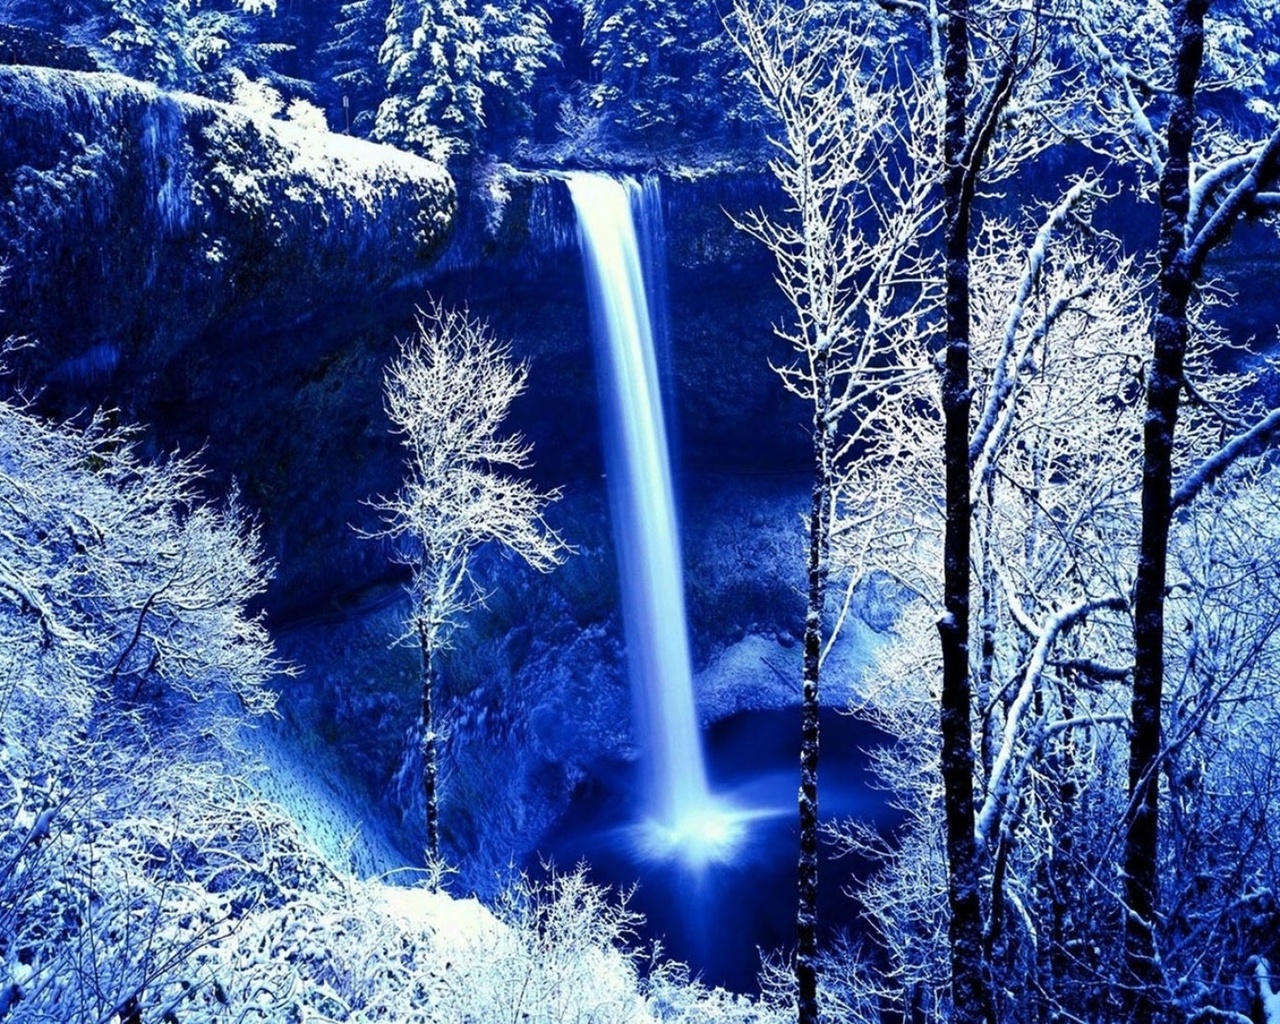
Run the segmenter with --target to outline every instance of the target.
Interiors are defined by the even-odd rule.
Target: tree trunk
[[[433,651],[426,626],[420,620],[418,627],[421,654],[423,790],[426,821],[426,859],[429,866],[440,858],[438,806],[438,741],[434,726],[433,697],[434,680]]]
[[[815,466],[809,525],[808,600],[805,626],[802,689],[801,776],[798,801],[800,841],[798,873],[797,944],[795,960],[798,1024],[817,1024],[819,1014],[817,999],[818,775],[819,741],[819,677],[822,642],[822,620],[828,573],[831,489],[832,431],[829,421],[830,389],[827,352],[820,348],[815,359],[814,374],[819,389],[814,413],[813,444]]]
[[[1153,357],[1147,380],[1147,404],[1144,431],[1140,548],[1134,591],[1134,663],[1129,774],[1129,814],[1126,822],[1124,858],[1125,944],[1124,1012],[1127,1019],[1153,1021],[1161,1014],[1153,931],[1158,902],[1158,793],[1164,653],[1164,597],[1171,516],[1172,454],[1188,335],[1187,311],[1195,281],[1186,256],[1190,157],[1194,134],[1196,87],[1203,57],[1205,16],[1209,0],[1182,0],[1173,13],[1177,39],[1175,81],[1168,122],[1168,151],[1159,189],[1160,229],[1160,272],[1157,314],[1153,331]]]
[[[1076,810],[1080,790],[1075,746],[1077,741],[1071,730],[1066,730],[1054,744],[1049,753],[1049,774],[1057,779],[1056,842],[1050,847],[1045,888],[1049,895],[1049,941],[1047,945],[1042,1020],[1060,1019],[1074,971],[1074,958],[1068,948],[1069,941],[1082,941],[1085,937],[1074,933],[1076,929],[1089,927],[1090,921],[1086,913],[1075,913],[1083,887],[1075,869],[1077,818]],[[1076,692],[1077,680],[1069,673],[1059,692],[1062,719],[1071,720],[1077,713]]]
[[[969,443],[971,394],[969,384],[969,242],[973,168],[966,166],[968,143],[965,114],[968,101],[968,0],[954,0],[947,15],[945,62],[946,98],[944,146],[945,167],[944,194],[945,231],[946,343],[942,385],[946,518],[944,549],[944,614],[939,622],[943,661],[941,705],[941,771],[944,788],[953,1015],[956,1024],[974,1024],[992,1017],[983,974],[981,916],[974,817],[973,756],[969,667],[970,619],[969,612],[971,521]]]

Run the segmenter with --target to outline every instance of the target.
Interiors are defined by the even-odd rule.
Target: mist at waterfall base
[[[710,764],[706,762],[694,693],[678,528],[662,375],[664,298],[654,281],[664,264],[660,194],[655,184],[576,171],[566,178],[577,220],[594,341],[612,529],[618,561],[621,604],[639,758],[636,765],[605,765],[577,791],[573,809],[539,851],[562,868],[586,859],[598,879],[625,891],[638,882],[632,905],[647,918],[646,936],[661,940],[668,956],[684,961],[706,981],[744,992],[756,988],[761,954],[790,944],[794,928],[799,718],[795,710],[743,714],[713,728],[708,738]],[[828,718],[835,763],[828,770],[841,781],[826,790],[828,815],[865,817],[883,804],[868,788],[860,766],[865,737],[849,719]],[[849,877],[847,864],[826,867],[827,930],[853,923],[851,902],[839,892]]]
[[[711,726],[706,732],[707,776],[711,791],[729,805],[753,811],[731,858],[702,863],[646,858],[634,841],[636,819],[647,807],[644,772],[634,763],[602,763],[575,793],[571,810],[539,847],[540,864],[564,871],[585,860],[593,880],[622,892],[635,887],[629,906],[645,916],[642,939],[660,941],[666,957],[684,962],[705,983],[740,992],[757,992],[761,954],[787,953],[794,947],[798,842],[796,798],[799,776],[800,709],[746,712]],[[898,820],[883,791],[876,789],[866,769],[865,751],[886,739],[866,723],[828,709],[821,716],[820,809],[824,822],[855,818],[887,830]],[[855,902],[843,890],[874,865],[821,842],[819,939],[827,944],[839,933],[861,933]]]

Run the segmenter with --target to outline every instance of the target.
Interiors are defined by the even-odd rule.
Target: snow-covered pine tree
[[[276,0],[231,0],[219,7],[182,0],[66,0],[58,4],[41,3],[36,0],[6,0],[0,4],[0,20],[54,34],[65,42],[87,48],[103,67],[166,87],[207,92],[209,71],[226,64],[244,63],[235,52],[238,40],[242,48],[256,33],[249,27],[255,15],[275,13]]]
[[[583,7],[584,41],[600,79],[590,90],[591,103],[604,116],[612,131],[626,139],[661,143],[700,138],[720,130],[725,119],[734,120],[745,105],[756,110],[754,92],[743,79],[744,61],[724,31],[721,10],[710,0],[585,0]]]
[[[525,127],[530,116],[530,100],[538,73],[557,59],[545,10],[538,3],[476,4],[468,0],[391,0],[379,60],[385,76],[385,98],[378,108],[372,134],[375,138],[442,159],[474,151],[483,131]]]
[[[387,36],[387,19],[390,12],[390,0],[349,0],[341,5],[329,40],[323,48],[324,74],[331,83],[343,115],[333,123],[345,131],[365,136],[371,131],[378,106],[385,97],[386,77],[379,65],[379,52]]]
[[[116,66],[126,74],[167,87],[175,87],[195,76],[196,67],[188,50],[190,5],[188,0],[113,0],[106,20],[102,41],[115,57]]]
[[[481,24],[469,11],[466,0],[391,0],[379,62],[385,71],[387,96],[378,108],[372,134],[374,138],[443,160],[471,150],[484,122],[481,59]]]
[[[540,4],[517,0],[507,3],[484,3],[479,13],[483,43],[481,63],[485,123],[488,134],[502,137],[517,133],[529,135],[533,113],[531,100],[542,72],[559,60],[555,42],[551,36],[548,15]]]

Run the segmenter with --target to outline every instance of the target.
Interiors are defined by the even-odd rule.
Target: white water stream
[[[737,816],[719,804],[709,791],[694,696],[685,607],[679,537],[661,393],[635,215],[659,199],[656,188],[599,174],[571,173],[567,181],[577,215],[595,337],[606,438],[605,456],[625,627],[628,667],[644,771],[647,820],[638,833],[643,854],[665,859],[676,855],[695,864],[728,857],[740,831]]]

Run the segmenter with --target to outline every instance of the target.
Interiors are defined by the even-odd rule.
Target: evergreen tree
[[[180,88],[222,96],[219,87],[220,72],[231,67],[244,67],[260,78],[265,72],[268,58],[289,46],[259,42],[260,28],[253,15],[275,14],[275,0],[226,0],[220,7],[187,0],[66,0],[59,4],[43,4],[30,0],[10,0],[0,4],[0,20],[54,34],[67,43],[87,47],[103,67],[168,88]]]
[[[373,137],[443,159],[472,149],[483,122],[479,20],[469,13],[465,0],[392,0],[386,25],[387,33],[378,58],[385,70],[387,99],[379,106],[373,131]]]
[[[530,133],[533,113],[530,101],[543,71],[557,61],[556,44],[550,33],[550,20],[540,4],[514,3],[484,3],[479,14],[482,37],[481,65],[485,123],[490,138]]]
[[[193,78],[197,68],[185,44],[190,37],[189,4],[183,0],[114,0],[107,18],[102,43],[113,53],[115,65],[126,74],[165,86],[176,86]]]
[[[379,66],[379,53],[386,36],[386,28],[390,5],[389,0],[349,0],[340,7],[330,41],[324,46],[324,75],[328,80],[342,109],[341,118],[335,122],[345,130],[364,135],[372,129],[374,116],[380,103],[385,96],[385,78]]]
[[[600,81],[590,92],[590,102],[602,114],[612,130],[625,136],[659,143],[717,135],[745,118],[743,103],[755,101],[754,91],[743,86],[743,60],[723,29],[721,17],[714,0],[584,0],[584,39]]]
[[[386,75],[386,98],[378,109],[373,137],[443,158],[474,151],[491,113],[497,128],[526,125],[530,112],[528,102],[538,72],[554,59],[555,50],[544,9],[533,3],[486,4],[477,9],[466,0],[392,0],[379,60]]]

